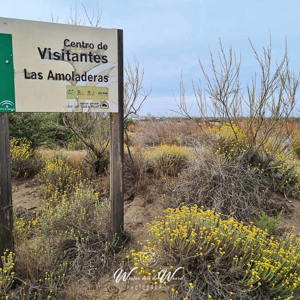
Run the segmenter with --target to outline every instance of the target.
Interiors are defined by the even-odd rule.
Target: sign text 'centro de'
[[[98,112],[102,111],[109,112],[118,112],[118,46],[117,29],[108,29],[40,22],[0,18],[0,112]]]

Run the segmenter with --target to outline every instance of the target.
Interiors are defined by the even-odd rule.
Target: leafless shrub
[[[87,149],[88,153],[86,160],[88,163],[92,165],[97,175],[105,171],[108,166],[109,130],[109,122],[108,115],[104,113],[75,113],[69,114],[64,114],[64,120],[65,126],[69,128],[73,133],[76,138],[82,143],[83,147]]]
[[[125,196],[125,200],[132,200],[137,192],[142,191],[147,183],[146,164],[142,153],[139,149],[135,149],[135,151],[130,153],[126,153],[124,157],[124,178]]]
[[[271,214],[275,214],[282,210],[281,204],[277,202],[271,205],[270,198],[269,184],[258,172],[251,168],[247,168],[242,164],[233,161],[229,161],[217,155],[207,152],[202,149],[198,150],[197,157],[188,168],[181,176],[176,191],[183,202],[194,203],[210,208],[214,208],[216,211],[226,215],[235,214],[236,218],[243,220],[250,220],[262,210]]]
[[[275,146],[275,139],[278,138],[278,146],[281,146],[281,136],[273,133],[279,130],[286,135],[290,134],[287,124],[287,120],[291,117],[295,109],[297,90],[299,86],[299,78],[292,71],[289,64],[289,60],[286,47],[282,57],[276,64],[272,55],[272,49],[271,40],[268,46],[263,48],[261,53],[256,49],[250,40],[250,45],[256,61],[258,65],[258,72],[253,75],[251,82],[243,88],[240,80],[241,60],[234,52],[231,47],[227,52],[220,41],[219,50],[215,56],[212,52],[209,68],[206,68],[203,63],[199,60],[200,72],[203,81],[198,84],[193,84],[195,99],[198,110],[197,114],[203,121],[207,121],[212,118],[221,120],[229,124],[236,135],[236,125],[240,125],[241,118],[247,118],[243,128],[248,139],[249,148],[256,150],[264,149],[265,144],[271,139]],[[180,90],[180,99],[179,108],[181,114],[191,119],[194,119],[195,111],[192,116],[186,101],[185,90],[181,79]]]
[[[99,174],[106,170],[109,161],[108,157],[109,139],[109,115],[106,113],[76,113],[64,115],[64,124],[72,131],[74,135],[88,151],[88,161],[94,166],[94,170]],[[124,102],[124,133],[126,138],[125,141],[129,140],[127,128],[130,123],[130,118],[137,115],[150,93],[144,90],[143,85],[144,70],[137,61],[132,65],[129,63],[125,71]],[[130,157],[131,154],[128,143],[126,146]]]
[[[131,117],[136,117],[139,113],[142,106],[147,99],[151,91],[146,91],[143,86],[144,74],[144,68],[140,66],[139,62],[135,61],[133,64],[128,63],[125,69],[124,96],[124,120],[128,120]]]
[[[130,146],[129,127],[132,122],[131,118],[138,116],[143,104],[147,99],[151,91],[146,91],[143,86],[144,74],[144,68],[141,67],[137,61],[133,64],[128,63],[128,64],[125,70],[124,97],[124,125],[125,145],[127,153],[124,159],[124,187],[127,194],[127,199],[133,198],[136,193],[143,185],[144,171],[143,159],[140,153],[132,153]]]
[[[81,7],[83,11],[83,13],[81,13],[78,9],[76,5],[74,9],[71,7],[70,11],[70,15],[68,20],[68,24],[69,23],[73,25],[87,25],[93,27],[101,27],[102,11],[99,9],[93,10],[89,12],[87,7],[86,6],[82,4]],[[55,21],[55,19],[52,15],[52,21]]]

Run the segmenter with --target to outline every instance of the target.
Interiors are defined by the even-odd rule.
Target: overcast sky
[[[209,52],[217,49],[219,38],[226,47],[233,47],[242,57],[242,80],[245,84],[250,81],[252,73],[257,69],[249,48],[249,37],[258,50],[267,45],[271,35],[274,59],[278,60],[284,51],[286,39],[288,44],[288,50],[292,68],[296,73],[300,73],[300,48],[299,35],[300,0],[163,0],[85,0],[81,1],[67,0],[0,0],[2,17],[7,17],[43,21],[51,21],[52,16],[61,23],[67,22],[71,12],[77,8],[78,14],[83,14],[82,5],[86,7],[90,14],[98,10],[102,13],[101,23],[103,27],[124,29],[125,61],[139,61],[145,71],[144,88],[151,91],[150,96],[143,109],[143,114],[160,115],[172,115],[171,110],[176,110],[176,103],[179,97],[179,84],[181,71],[183,75],[188,99],[192,102],[192,80],[199,80],[200,73],[198,63],[199,58],[206,65],[209,60]]]

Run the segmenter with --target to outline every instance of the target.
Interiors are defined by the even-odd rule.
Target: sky
[[[178,109],[180,78],[183,78],[188,103],[192,110],[195,98],[193,94],[192,81],[197,82],[202,80],[199,64],[199,60],[208,68],[211,51],[216,54],[220,38],[226,50],[231,46],[241,58],[242,67],[241,80],[244,85],[250,82],[252,74],[258,69],[249,46],[249,38],[259,52],[271,39],[274,62],[278,61],[284,52],[285,40],[287,42],[290,64],[296,74],[300,73],[300,32],[299,28],[300,0],[294,0],[187,0],[84,0],[80,1],[70,0],[0,0],[1,10],[0,16],[4,17],[43,21],[50,21],[55,20],[61,23],[68,23],[76,10],[79,17],[84,22],[84,6],[91,17],[98,11],[101,15],[101,26],[109,28],[119,28],[124,30],[124,53],[125,63],[133,64],[136,60],[144,69],[144,89],[151,92],[141,111],[141,115],[173,116]]]

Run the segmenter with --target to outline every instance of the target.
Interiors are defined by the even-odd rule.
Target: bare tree
[[[144,69],[140,66],[139,62],[135,61],[134,63],[128,63],[125,69],[124,97],[125,101],[124,106],[124,119],[126,120],[131,117],[138,115],[142,106],[147,99],[151,91],[146,91],[143,86],[144,74]]]
[[[64,121],[65,124],[83,144],[87,149],[90,154],[90,158],[89,162],[94,165],[94,169],[98,174],[104,171],[107,164],[107,154],[109,143],[109,115],[106,113],[77,114],[64,114]],[[125,72],[124,93],[124,133],[126,137],[125,142],[129,140],[127,131],[130,118],[138,115],[144,102],[145,102],[148,97],[150,92],[146,92],[143,86],[144,74],[144,70],[136,60],[134,63],[128,63],[124,71]],[[83,16],[78,13],[77,8],[71,11],[69,23],[78,25],[87,24],[93,27],[100,27],[101,21],[101,12],[99,11],[90,13],[86,7],[82,5],[83,12],[84,12]],[[133,160],[128,144],[126,144],[130,158]]]
[[[88,160],[94,167],[95,173],[100,173],[104,171],[107,164],[107,154],[109,143],[109,115],[106,113],[72,113],[64,114],[64,123],[83,144],[88,150],[90,154],[90,160]],[[128,129],[129,120],[132,116],[136,116],[138,115],[143,104],[149,96],[149,92],[146,92],[143,86],[144,69],[137,62],[133,65],[129,63],[125,71],[124,98],[124,133],[126,137],[125,141],[129,140],[127,129]],[[128,143],[126,143],[127,149],[131,160],[133,160]]]
[[[258,73],[254,74],[251,84],[246,86],[246,90],[242,90],[240,78],[241,62],[241,58],[236,56],[232,48],[226,52],[220,40],[218,55],[214,55],[211,51],[209,68],[205,68],[204,64],[199,59],[199,64],[204,84],[204,88],[200,83],[196,84],[193,83],[194,93],[198,109],[198,115],[205,121],[212,117],[219,118],[223,121],[229,124],[237,139],[236,126],[233,125],[239,125],[241,118],[247,118],[245,132],[248,139],[248,144],[252,150],[263,149],[265,144],[271,137],[277,137],[273,134],[275,129],[288,130],[287,121],[294,111],[296,103],[296,96],[299,83],[299,78],[293,74],[290,68],[287,47],[285,47],[285,52],[277,65],[273,62],[271,41],[268,46],[263,48],[261,54],[256,50],[252,42],[248,40],[256,61],[259,67]],[[193,115],[190,114],[186,101],[185,92],[182,79],[181,81],[180,88],[180,101],[179,105],[180,113],[193,120]]]
[[[68,23],[75,25],[87,25],[93,27],[101,27],[102,11],[99,9],[95,10],[93,9],[89,12],[87,7],[86,6],[82,4],[81,7],[83,11],[83,15],[79,13],[77,8],[75,5],[75,8],[71,8],[70,15],[68,21]]]

